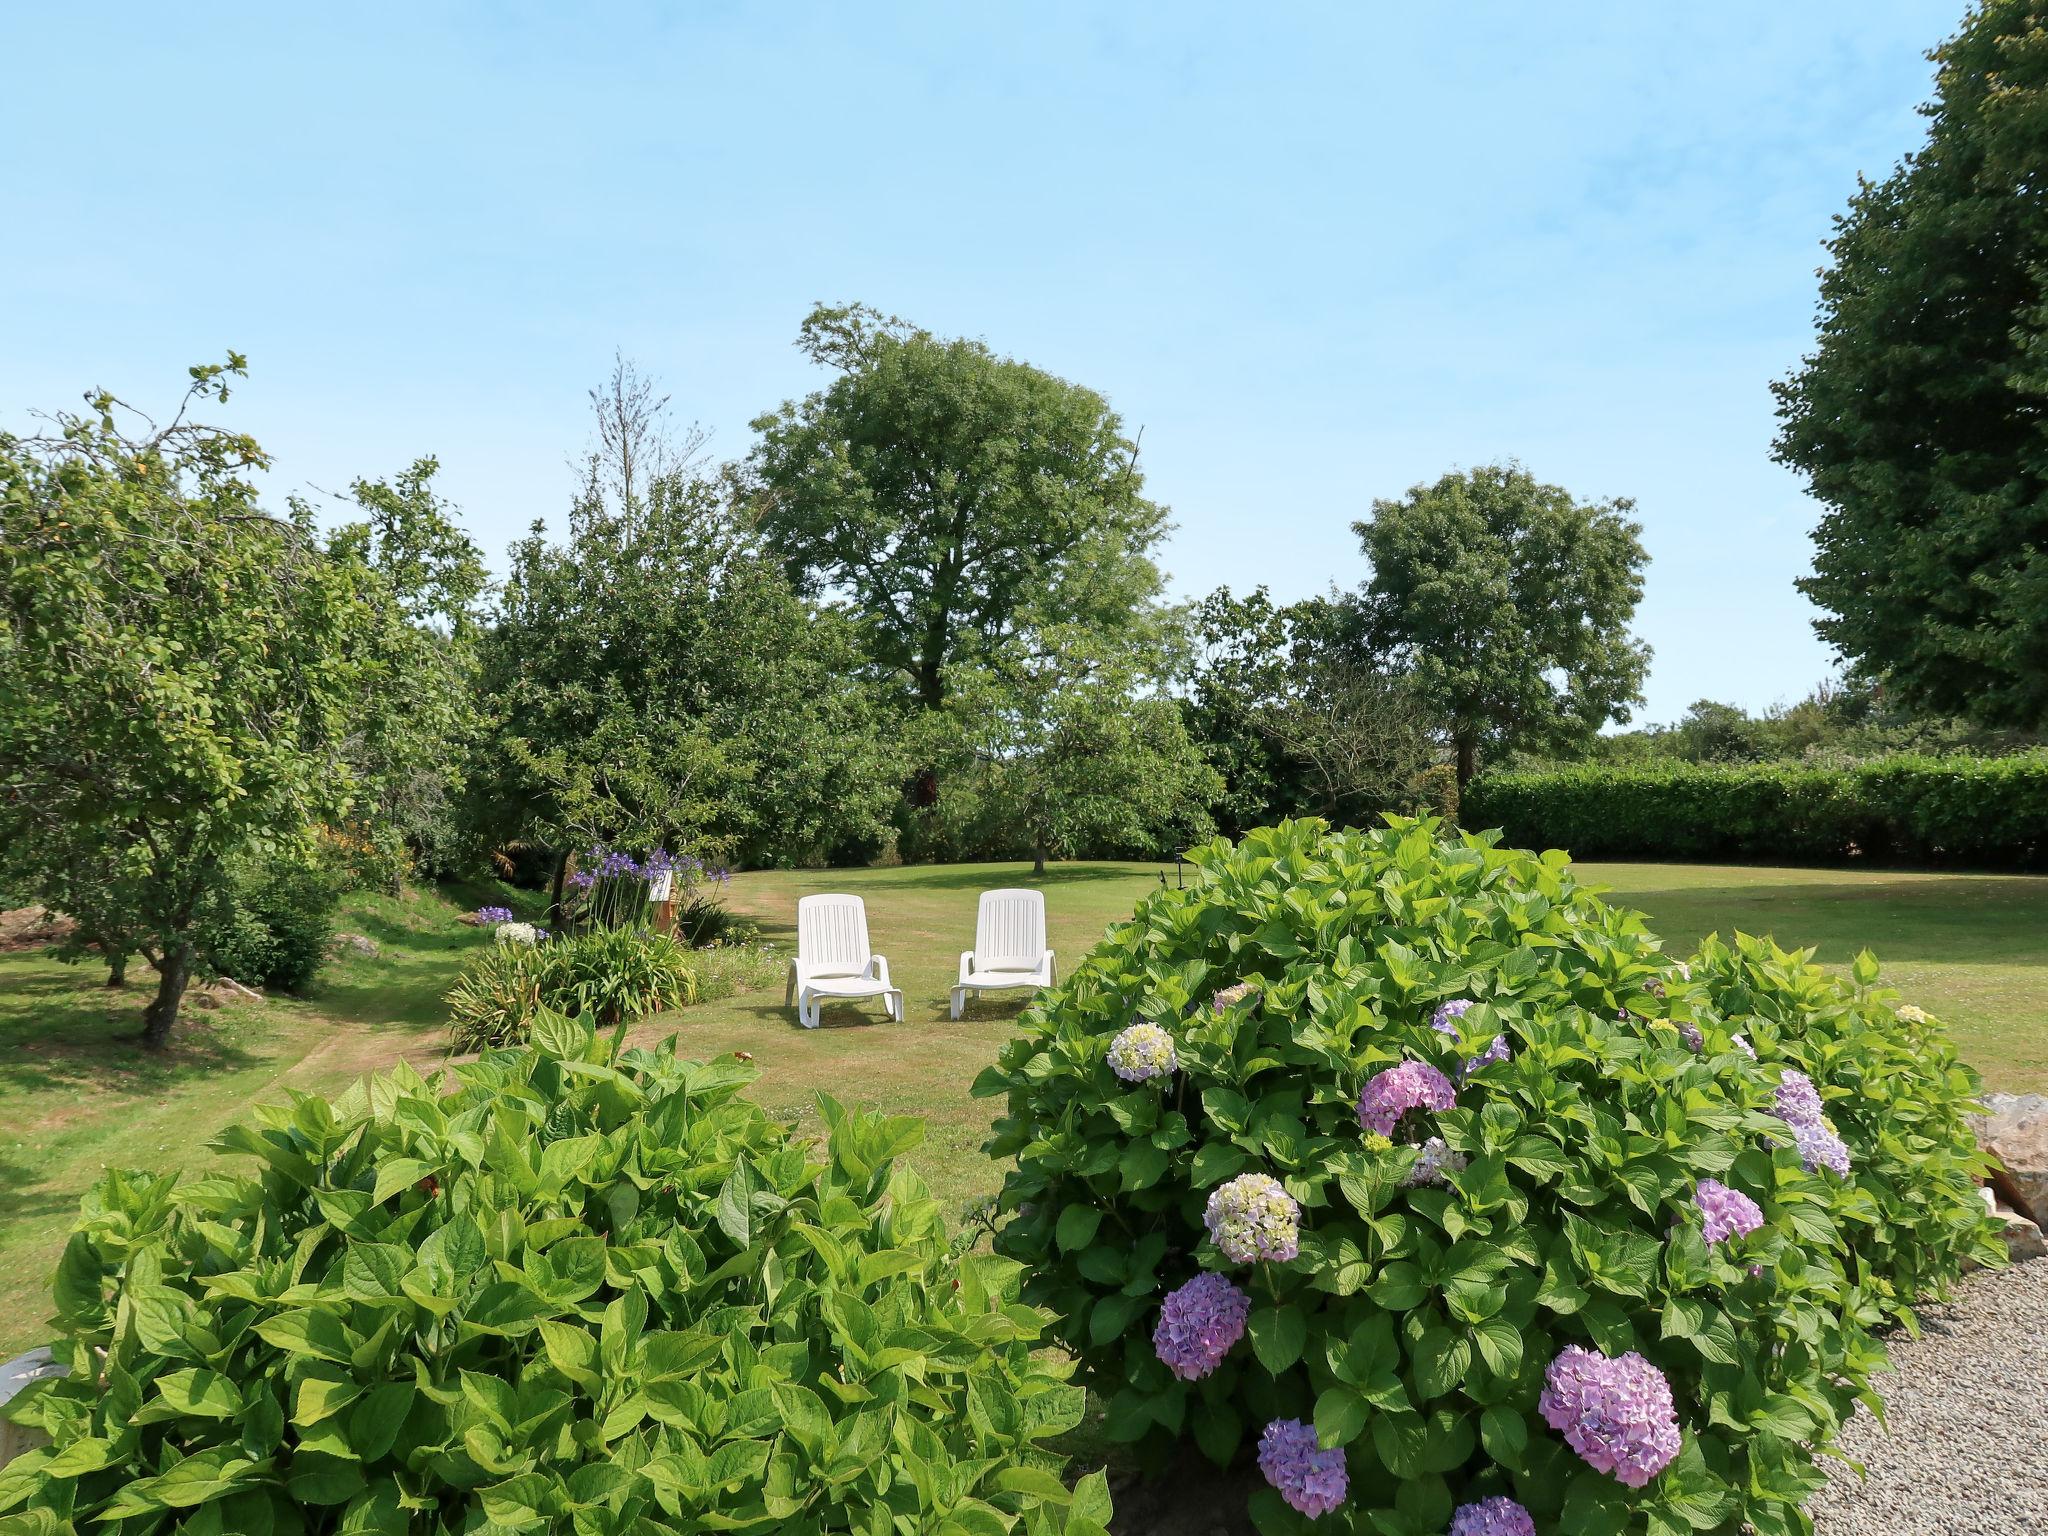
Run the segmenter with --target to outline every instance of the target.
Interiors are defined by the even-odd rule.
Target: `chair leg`
[[[965,994],[965,988],[956,986],[951,990],[950,999],[950,1018],[957,1022],[961,1017],[964,1010]]]

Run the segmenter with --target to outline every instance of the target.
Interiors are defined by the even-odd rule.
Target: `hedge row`
[[[1501,827],[1508,845],[1565,848],[1578,856],[1633,855],[1654,857],[1829,861],[1857,857],[1886,862],[2048,868],[2048,752],[1994,758],[1895,756],[1839,768],[1800,764],[1603,766],[1483,774],[1467,787],[1460,820],[1470,828]]]

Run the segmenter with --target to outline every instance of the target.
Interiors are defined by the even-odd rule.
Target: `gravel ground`
[[[1921,1340],[1900,1337],[1890,1342],[1894,1371],[1877,1379],[1887,1409],[1888,1429],[1863,1410],[1841,1435],[1842,1451],[1866,1466],[1867,1478],[1839,1462],[1811,1507],[1819,1536],[2029,1536],[2048,1531],[2048,1259],[2038,1259],[2003,1270],[1981,1272],[1964,1281],[1953,1304],[1923,1311]]]

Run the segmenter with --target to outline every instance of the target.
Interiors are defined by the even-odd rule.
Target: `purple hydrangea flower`
[[[1747,1195],[1712,1179],[1701,1179],[1695,1193],[1695,1203],[1701,1214],[1703,1239],[1711,1246],[1733,1237],[1747,1236],[1763,1226],[1763,1215],[1757,1203]]]
[[[1178,1378],[1192,1382],[1209,1375],[1243,1336],[1251,1304],[1249,1296],[1219,1273],[1205,1271],[1166,1296],[1153,1337],[1155,1355]]]
[[[1817,1090],[1805,1074],[1792,1070],[1783,1073],[1775,1094],[1775,1112],[1792,1128],[1796,1150],[1809,1173],[1824,1168],[1840,1176],[1847,1176],[1852,1162],[1846,1144],[1825,1117]]]
[[[1668,1382],[1656,1367],[1634,1351],[1612,1358],[1578,1346],[1568,1346],[1549,1364],[1538,1413],[1591,1466],[1631,1488],[1642,1488],[1678,1456],[1682,1443]]]
[[[1260,1439],[1257,1459],[1261,1472],[1291,1508],[1312,1518],[1331,1512],[1343,1503],[1349,1483],[1342,1449],[1320,1449],[1314,1428],[1298,1420],[1277,1420],[1268,1424]]]
[[[1447,1110],[1455,1105],[1455,1089],[1442,1072],[1427,1063],[1407,1061],[1379,1072],[1367,1082],[1361,1094],[1357,1113],[1363,1127],[1381,1136],[1391,1136],[1403,1115],[1412,1109]]]
[[[1255,995],[1259,990],[1256,984],[1251,982],[1242,982],[1217,991],[1213,996],[1211,1004],[1213,1010],[1218,1013],[1226,1012],[1233,1004]]]
[[[485,906],[477,909],[474,915],[480,925],[494,925],[515,921],[515,915],[510,908],[503,906]]]
[[[1444,1003],[1436,1009],[1430,1021],[1433,1030],[1456,1039],[1460,1032],[1458,1020],[1475,1005],[1471,1000],[1460,999]],[[1505,1034],[1498,1034],[1483,1052],[1465,1062],[1459,1077],[1466,1077],[1492,1063],[1507,1060],[1511,1053]]]
[[[1676,1025],[1677,1031],[1688,1050],[1697,1055],[1703,1051],[1705,1042],[1703,1034],[1697,1024],[1689,1021],[1681,1021]]]
[[[1454,1512],[1447,1536],[1536,1536],[1535,1524],[1529,1512],[1517,1502],[1507,1497],[1497,1496],[1461,1506]]]
[[[1732,1042],[1734,1046],[1753,1061],[1758,1058],[1753,1047],[1742,1033],[1737,1033],[1732,1036]]]
[[[1118,1077],[1130,1082],[1141,1082],[1173,1072],[1178,1066],[1176,1046],[1172,1036],[1157,1024],[1142,1020],[1125,1028],[1114,1037],[1108,1049],[1107,1057],[1109,1064]]]
[[[1249,1263],[1259,1260],[1292,1261],[1299,1252],[1299,1206],[1278,1181],[1265,1174],[1243,1174],[1213,1190],[1205,1206],[1204,1223],[1217,1248],[1233,1263]]]

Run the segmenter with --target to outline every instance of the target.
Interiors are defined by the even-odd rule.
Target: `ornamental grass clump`
[[[1817,1462],[1886,1359],[1877,1331],[1996,1244],[1968,1175],[1983,1166],[1958,1110],[1974,1087],[1933,1024],[1900,1019],[1892,998],[1751,949],[1709,950],[1689,976],[1633,914],[1581,888],[1565,856],[1508,851],[1421,819],[1367,832],[1296,821],[1196,850],[1193,882],[1149,895],[1064,982],[1033,1005],[976,1092],[1007,1099],[987,1150],[1008,1160],[997,1251],[1026,1263],[1026,1298],[1049,1307],[1105,1407],[1106,1433],[1162,1467],[1184,1440],[1246,1475],[1260,1529],[1404,1536],[1663,1536],[1692,1530],[1802,1533]],[[1779,1100],[1788,1071],[1804,1074],[1851,1156],[1848,1174],[1803,1156]],[[1117,1070],[1113,1042],[1142,1019],[1172,1038],[1175,1071],[1135,1084]],[[1938,1097],[1924,1115],[1887,1089],[1880,1108],[1856,1099],[1880,1061]],[[1925,1233],[1931,1245],[1908,1259],[1900,1235]],[[1898,1059],[1910,1043],[1928,1052],[1922,1069]]]
[[[739,1062],[687,1063],[668,1045],[627,1051],[580,1022],[543,1015],[531,1042],[426,1081],[402,1067],[330,1101],[301,1095],[230,1129],[217,1148],[250,1159],[204,1176],[110,1172],[90,1194],[57,1270],[55,1357],[69,1373],[30,1385],[11,1415],[53,1438],[0,1470],[0,1530],[32,1536],[245,1536],[739,1533],[938,1532],[1103,1536],[1110,1509],[1100,1473],[1068,1487],[1045,1443],[1081,1421],[1084,1395],[1041,1344],[1047,1318],[1019,1301],[1017,1264],[950,1244],[938,1206],[902,1158],[922,1138],[921,1122],[849,1112],[821,1096],[822,1138],[800,1142],[739,1093],[755,1074]]]

